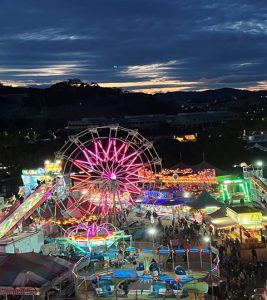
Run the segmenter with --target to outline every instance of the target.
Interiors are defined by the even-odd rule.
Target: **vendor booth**
[[[259,247],[263,246],[262,241],[262,231],[263,227],[262,220],[262,213],[256,209],[252,207],[246,206],[236,206],[232,207],[227,207],[226,212],[227,216],[217,218],[213,218],[211,222],[211,226],[216,230],[224,230],[228,237],[233,239],[238,238],[242,245],[242,248],[250,248],[253,244],[255,247]]]

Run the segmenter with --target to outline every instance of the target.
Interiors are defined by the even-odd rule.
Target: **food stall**
[[[235,206],[231,207],[227,207],[226,212],[227,216],[223,217],[217,218],[212,219],[211,225],[214,229],[219,230],[223,229],[229,238],[238,238],[242,244],[242,248],[250,248],[253,244],[255,247],[259,247],[263,246],[262,239],[262,229],[263,231],[262,215],[261,211],[249,206]]]

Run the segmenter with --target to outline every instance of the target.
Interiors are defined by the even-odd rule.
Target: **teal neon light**
[[[251,201],[250,194],[249,190],[250,192],[250,190],[248,186],[248,182],[245,182],[245,188],[247,192],[247,195],[248,201]]]
[[[224,187],[225,186],[221,185],[221,192],[223,200],[224,202],[226,199],[224,192]]]

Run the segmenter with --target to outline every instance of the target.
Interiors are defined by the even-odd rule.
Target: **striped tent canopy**
[[[53,281],[71,271],[73,267],[72,263],[60,258],[50,256],[46,256],[32,252],[28,253],[12,254],[0,254],[0,288],[25,288],[29,287],[34,288],[39,288],[47,286]]]
[[[188,165],[183,162],[181,162],[173,166],[172,169],[178,169],[176,168],[182,169],[186,169],[190,168],[192,169],[194,173],[196,173],[200,171],[202,171],[206,169],[214,169],[216,174],[216,176],[220,176],[227,175],[229,172],[226,171],[216,167],[209,163],[205,160],[203,159],[200,163],[193,165]]]

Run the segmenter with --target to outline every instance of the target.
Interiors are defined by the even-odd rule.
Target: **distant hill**
[[[231,101],[235,98],[243,99],[244,98],[254,97],[267,96],[267,91],[254,91],[244,90],[229,88],[223,88],[219,89],[213,90],[208,90],[197,92],[175,92],[163,93],[165,94],[159,93],[154,96],[162,101],[182,102],[186,101],[193,102],[197,101],[198,102],[208,102],[216,100],[220,102]]]
[[[77,79],[70,79],[72,80],[57,83],[47,88],[42,89],[38,88],[12,87],[0,85],[0,101],[1,105],[0,116],[0,128],[14,130],[21,128],[35,127],[39,128],[55,128],[65,126],[69,120],[76,120],[85,117],[114,116],[149,114],[175,114],[179,112],[201,111],[211,110],[224,109],[239,110],[241,105],[243,110],[252,103],[258,103],[263,97],[267,97],[267,91],[262,91],[256,92],[244,90],[232,89],[227,88],[215,90],[209,90],[201,92],[175,92],[151,95],[150,94],[125,92],[117,88],[103,88],[94,83],[84,83]],[[242,105],[238,102],[235,100],[242,101]],[[184,109],[184,105],[190,105]],[[205,106],[204,103],[210,103]]]

